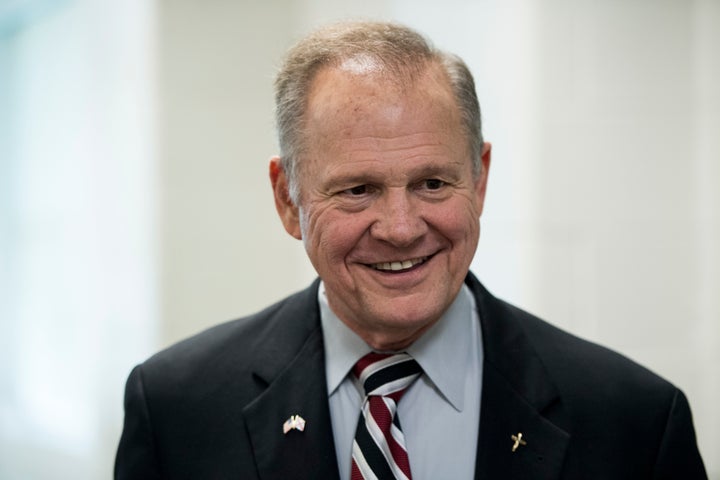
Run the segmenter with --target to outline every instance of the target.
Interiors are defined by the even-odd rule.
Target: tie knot
[[[408,353],[388,354],[381,354],[372,352],[360,359],[353,368],[353,372],[363,386],[366,396],[382,396],[391,397],[397,402],[406,390],[420,375],[422,371],[418,363]]]

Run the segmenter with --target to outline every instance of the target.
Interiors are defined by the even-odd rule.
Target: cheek
[[[322,211],[310,212],[303,223],[303,233],[308,253],[317,260],[324,259],[324,262],[331,263],[342,262],[349,252],[358,246],[368,228],[368,222],[363,219],[361,215],[352,215],[342,214],[330,209]]]
[[[428,222],[432,224],[434,228],[444,236],[452,241],[460,241],[467,240],[474,241],[479,231],[479,216],[475,208],[470,204],[463,202],[463,205],[445,206],[441,208],[434,210],[428,218]]]

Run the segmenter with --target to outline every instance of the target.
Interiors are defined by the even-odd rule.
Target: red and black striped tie
[[[412,479],[405,442],[396,413],[397,404],[406,390],[421,375],[421,369],[417,362],[406,353],[392,354],[370,353],[358,361],[352,370],[363,387],[366,395],[362,407],[352,451],[352,463],[351,480],[367,480]]]

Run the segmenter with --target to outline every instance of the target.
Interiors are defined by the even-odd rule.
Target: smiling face
[[[342,321],[376,350],[404,349],[436,322],[454,300],[464,280],[477,245],[490,157],[489,143],[482,152],[483,168],[478,178],[473,176],[468,144],[448,82],[439,68],[431,65],[411,84],[398,87],[378,70],[366,71],[341,67],[322,69],[313,81],[305,117],[306,147],[299,162],[300,208],[295,208],[287,194],[287,180],[277,158],[272,159],[270,171],[278,210],[288,232],[303,241],[310,260],[324,282],[330,306]]]

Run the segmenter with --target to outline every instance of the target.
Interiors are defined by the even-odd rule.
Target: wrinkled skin
[[[299,178],[300,192],[299,206],[293,203],[288,194],[288,181],[277,157],[270,160],[270,173],[277,209],[288,233],[303,241],[309,258],[325,284],[329,305],[342,321],[377,351],[404,349],[432,326],[452,303],[462,285],[477,246],[490,160],[490,144],[483,145],[481,174],[474,176],[467,142],[449,86],[440,69],[432,65],[411,85],[394,86],[375,69],[359,69],[354,65],[325,68],[316,74],[309,97],[305,132],[308,146],[300,160]]]

